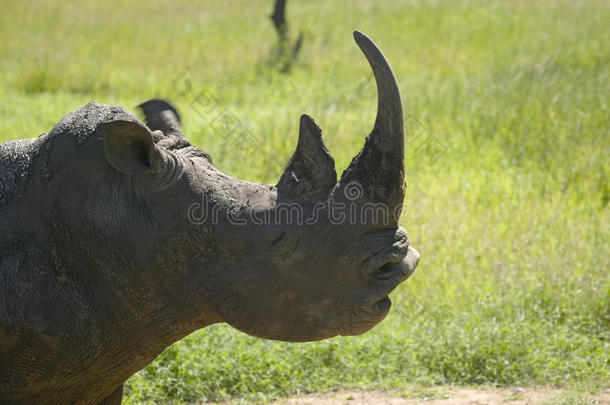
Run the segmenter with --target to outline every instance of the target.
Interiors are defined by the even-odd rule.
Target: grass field
[[[299,115],[306,112],[316,118],[340,171],[360,148],[374,120],[376,101],[370,70],[351,38],[352,29],[363,30],[381,46],[394,67],[404,99],[407,127],[407,206],[402,221],[423,258],[414,276],[393,294],[394,308],[384,323],[362,337],[337,338],[314,343],[290,344],[253,339],[222,324],[209,327],[168,348],[154,363],[130,379],[126,387],[126,403],[183,403],[239,397],[253,401],[295,393],[323,391],[337,387],[403,390],[413,386],[439,384],[556,385],[587,393],[610,386],[610,221],[608,177],[610,173],[610,5],[609,1],[493,0],[392,1],[352,0],[287,2],[292,33],[303,30],[306,38],[299,59],[286,74],[282,62],[274,58],[276,37],[268,17],[272,0],[81,1],[0,1],[0,141],[31,137],[47,131],[65,114],[92,100],[131,108],[150,97],[170,98],[179,108],[189,140],[211,153],[218,167],[234,176],[261,182],[276,182],[295,145]],[[235,120],[234,133],[219,131],[213,119],[225,115]]]

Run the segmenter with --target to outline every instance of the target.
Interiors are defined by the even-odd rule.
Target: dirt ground
[[[478,389],[451,387],[434,387],[436,388],[415,390],[402,396],[373,391],[339,391],[322,395],[305,395],[285,398],[272,403],[276,405],[414,405],[418,404],[435,405],[516,405],[551,404],[562,402],[567,398],[580,400],[573,403],[587,403],[603,405],[610,405],[610,389],[593,396],[589,396],[563,392],[562,390],[533,388],[495,389]],[[593,400],[590,402],[584,399]]]

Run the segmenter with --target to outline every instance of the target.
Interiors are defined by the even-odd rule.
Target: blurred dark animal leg
[[[281,54],[286,54],[289,40],[289,33],[285,16],[286,4],[286,0],[276,0],[274,4],[274,8],[270,17],[278,34],[279,44]],[[301,48],[303,40],[303,33],[301,32],[294,45],[292,48],[290,55],[295,60]]]
[[[286,0],[276,0],[274,6],[273,12],[270,16],[271,20],[272,20],[279,37],[280,43],[284,43],[287,39],[287,33],[285,16],[285,12]]]

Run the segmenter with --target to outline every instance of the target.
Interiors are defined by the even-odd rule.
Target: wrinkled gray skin
[[[323,144],[319,129],[310,117],[302,116],[297,149],[277,185],[256,184],[235,179],[215,169],[208,155],[184,139],[177,113],[167,103],[154,99],[142,105],[148,126],[120,107],[92,103],[64,117],[50,132],[37,138],[0,144],[0,403],[9,404],[121,404],[123,381],[145,366],[171,344],[197,329],[223,321],[246,333],[263,338],[290,341],[307,341],[366,332],[385,317],[391,305],[388,294],[411,274],[420,258],[396,220],[404,195],[402,106],[395,78],[383,55],[367,37],[357,31],[354,37],[371,64],[378,84],[379,107],[375,126],[364,147],[337,183],[333,161]],[[328,207],[342,203],[362,207],[373,202],[390,214],[386,219],[330,220]],[[258,219],[276,213],[288,203],[301,208],[305,218],[317,218],[304,225],[283,219],[261,223]],[[351,186],[363,192],[355,198]],[[215,211],[216,220],[203,215]]]

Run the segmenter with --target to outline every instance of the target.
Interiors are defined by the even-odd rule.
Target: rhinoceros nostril
[[[403,272],[400,265],[395,263],[388,263],[378,268],[375,272],[375,277],[379,280],[386,280],[397,276],[402,274]]]

